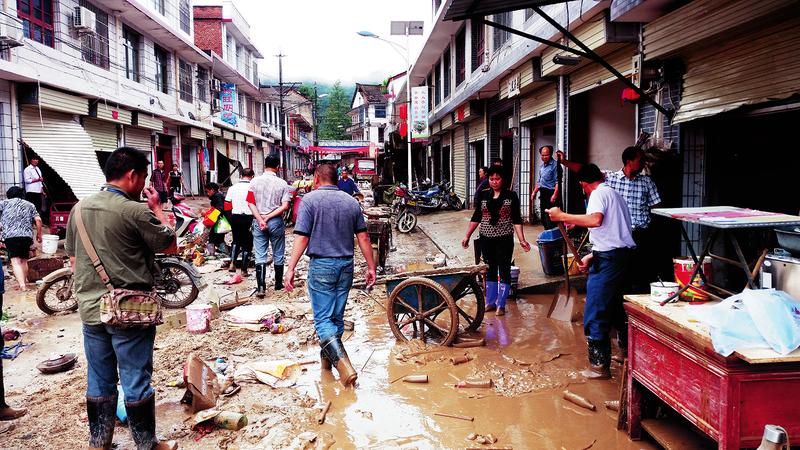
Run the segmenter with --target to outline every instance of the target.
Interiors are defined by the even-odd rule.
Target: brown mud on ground
[[[586,382],[579,374],[587,358],[581,326],[554,322],[545,318],[551,297],[531,297],[508,303],[508,314],[500,318],[488,313],[478,333],[487,339],[485,348],[429,348],[418,342],[398,344],[390,330],[383,305],[386,300],[385,286],[378,286],[370,293],[352,289],[345,318],[355,322],[355,331],[344,333],[345,345],[359,376],[357,388],[343,389],[334,373],[322,371],[319,363],[305,365],[294,387],[273,389],[263,384],[242,383],[240,393],[218,402],[218,409],[246,413],[250,424],[239,431],[217,429],[202,437],[189,427],[190,411],[179,402],[185,390],[169,385],[181,377],[182,365],[192,351],[210,364],[220,355],[228,359],[230,374],[241,364],[286,358],[296,360],[318,359],[319,351],[313,331],[313,318],[303,284],[294,293],[275,293],[269,288],[267,298],[253,303],[273,303],[286,313],[288,323],[296,327],[287,333],[276,335],[233,328],[221,318],[213,320],[211,332],[195,336],[180,328],[157,334],[153,380],[157,397],[158,435],[178,440],[182,449],[387,448],[461,448],[482,446],[464,438],[473,433],[498,437],[492,448],[541,449],[595,449],[623,449],[654,448],[647,443],[631,443],[625,434],[615,430],[616,415],[600,407],[595,413],[562,400],[562,390],[567,388],[601,406],[604,400],[618,399],[619,366],[615,364],[613,380]],[[16,422],[16,429],[0,437],[1,449],[85,449],[88,436],[84,402],[86,371],[78,314],[45,318],[31,301],[12,296],[7,309],[29,330],[22,340],[37,343],[13,361],[4,361],[9,403],[29,408],[29,414]],[[394,237],[398,251],[390,254],[391,262],[416,262],[438,251],[421,233]],[[34,365],[52,352],[78,352],[78,366],[67,373],[45,376],[38,373]],[[252,290],[253,276],[245,283],[231,287],[215,286],[225,302],[235,295],[246,297]],[[474,378],[492,378],[492,388],[455,388],[457,381]],[[127,429],[120,425],[115,432],[116,449],[134,448]],[[414,384],[396,380],[410,374],[427,374],[428,384]],[[205,278],[211,284],[227,277],[227,271],[210,271],[216,262],[211,262]],[[323,425],[317,423],[316,416],[327,400],[333,402]],[[449,358],[469,354],[471,361],[454,366]],[[439,416],[435,413],[473,417],[474,421]]]

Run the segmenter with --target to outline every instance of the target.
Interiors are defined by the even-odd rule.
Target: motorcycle
[[[443,198],[442,205],[447,207],[453,210],[459,210],[463,209],[464,205],[463,201],[461,200],[455,192],[452,186],[452,183],[445,181],[443,181],[440,186],[442,187],[443,193]]]
[[[174,193],[172,199],[172,213],[174,218],[174,222],[176,234],[179,239],[191,234],[202,233],[204,227],[202,224],[202,219],[187,205],[182,201],[186,198],[178,193]]]
[[[193,266],[171,255],[157,254],[155,258],[155,289],[162,300],[162,305],[167,308],[184,308],[194,301],[205,284],[200,275]],[[42,286],[37,291],[36,301],[39,309],[49,315],[61,312],[71,312],[77,310],[78,303],[73,286],[74,280],[71,268],[65,267],[54,272],[44,277]]]
[[[394,199],[391,205],[392,216],[394,220],[395,227],[402,233],[409,233],[416,227],[417,221],[417,215],[419,212],[419,208],[417,205],[417,201],[410,196],[404,185],[400,184],[395,186],[393,194]]]

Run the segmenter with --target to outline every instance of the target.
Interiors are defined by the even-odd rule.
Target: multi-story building
[[[248,37],[247,26],[231,3],[220,4],[224,34],[235,56],[221,49],[221,55],[204,48],[206,29],[197,29],[190,0],[60,0],[44,2],[4,2],[0,25],[0,185],[21,184],[21,173],[33,154],[41,157],[41,166],[52,201],[71,202],[97,191],[104,181],[101,168],[109,152],[122,145],[138,148],[153,162],[164,161],[168,169],[176,163],[184,173],[185,189],[198,194],[207,181],[222,181],[227,170],[220,170],[215,152],[225,149],[221,155],[251,165],[249,158],[265,139],[261,134],[256,59],[260,56]],[[222,121],[220,90],[225,82],[240,96],[227,97],[237,120]],[[223,145],[218,138],[227,138]]]
[[[386,87],[379,84],[365,84],[357,83],[354,93],[349,114],[351,118],[351,125],[347,130],[352,140],[369,141],[378,149],[382,149],[386,138],[387,108]]]
[[[275,140],[262,134],[262,99],[257,60],[263,58],[251,38],[249,25],[231,1],[195,0],[194,4],[195,44],[209,55],[213,72],[212,85],[215,97],[212,106],[213,139],[209,141],[210,159],[216,159],[216,163],[209,161],[216,173],[216,178],[221,182],[238,178],[235,169],[239,167],[252,167],[259,172],[263,167],[264,154],[269,152],[269,145]]]
[[[418,170],[436,179],[452,177],[458,194],[469,200],[475,187],[478,167],[501,158],[513,188],[519,192],[523,216],[534,221],[538,210],[528,199],[540,165],[537,149],[548,144],[566,152],[569,159],[596,163],[602,168],[619,170],[623,148],[634,144],[642,131],[653,135],[645,145],[656,162],[649,168],[667,206],[732,204],[796,214],[800,208],[800,200],[782,202],[758,189],[749,189],[742,178],[766,180],[779,191],[791,192],[789,168],[760,165],[755,170],[745,149],[770,148],[770,160],[792,159],[780,129],[798,120],[797,95],[800,91],[800,75],[797,70],[800,31],[796,4],[789,0],[754,5],[750,2],[714,0],[672,1],[616,0],[609,2],[571,2],[541,7],[552,20],[546,20],[532,9],[506,10],[515,3],[478,2],[477,11],[465,0],[434,0],[432,28],[410,74],[411,86],[428,86],[430,141],[415,161]],[[559,24],[627,79],[648,91],[652,103],[632,95],[626,83],[593,59],[486,24],[486,20],[581,51],[585,50],[554,25]],[[579,211],[583,204],[579,188],[569,184],[568,208]]]

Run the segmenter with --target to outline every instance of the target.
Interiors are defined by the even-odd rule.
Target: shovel
[[[568,235],[567,231],[562,222],[558,222],[558,227],[561,233],[565,243],[564,255],[565,279],[555,294],[548,313],[548,317],[552,319],[566,322],[570,322],[576,319],[578,314],[575,307],[578,296],[576,289],[570,285],[569,270],[571,266],[568,263],[567,248],[573,255],[573,263],[578,257],[578,253]]]

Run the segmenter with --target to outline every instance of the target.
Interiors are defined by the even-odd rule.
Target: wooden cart
[[[483,275],[486,269],[486,265],[477,265],[457,268],[447,268],[406,273],[386,278],[386,288],[388,296],[386,307],[388,321],[393,333],[398,340],[403,341],[418,339],[438,345],[447,346],[451,344],[458,333],[478,330],[485,313]]]

